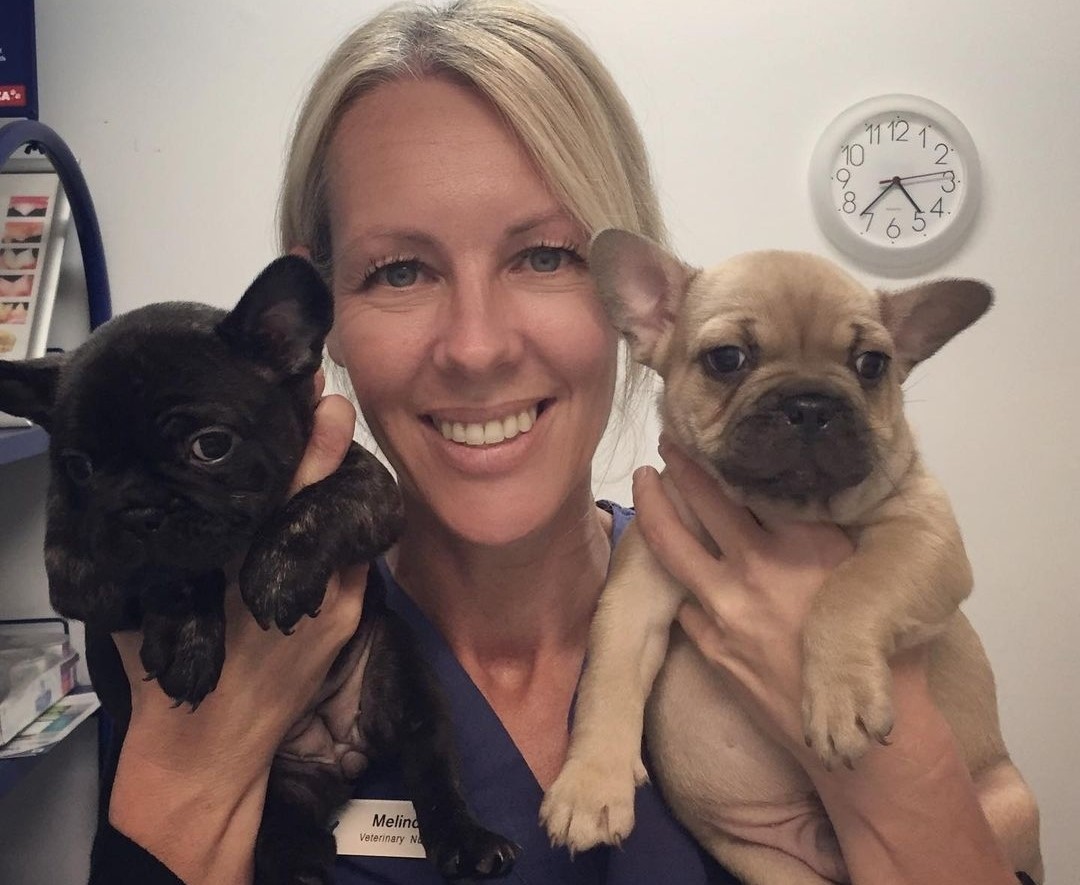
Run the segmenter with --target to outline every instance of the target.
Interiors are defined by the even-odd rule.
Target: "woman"
[[[649,786],[640,791],[637,828],[621,851],[595,851],[574,859],[547,846],[536,820],[540,799],[559,771],[568,745],[567,722],[584,657],[589,620],[603,584],[611,549],[630,513],[591,496],[591,461],[611,412],[617,376],[617,340],[597,304],[584,260],[590,235],[601,227],[620,226],[664,238],[641,140],[623,99],[593,54],[562,25],[534,9],[503,3],[461,2],[445,11],[393,8],[352,34],[326,63],[298,120],[282,198],[282,246],[308,254],[335,291],[335,319],[328,355],[346,371],[367,425],[397,472],[406,506],[406,532],[378,568],[391,583],[391,602],[414,627],[451,698],[469,800],[483,823],[515,839],[525,848],[513,875],[523,882],[733,882],[697,850]],[[897,720],[892,747],[873,750],[855,772],[826,773],[810,764],[799,726],[799,629],[812,593],[850,550],[841,532],[827,527],[790,526],[768,535],[716,494],[706,479],[674,452],[665,455],[681,490],[731,558],[712,558],[683,531],[651,470],[638,471],[634,489],[644,528],[662,561],[701,598],[680,619],[702,650],[737,679],[758,718],[806,762],[835,824],[854,882],[1015,882],[987,825],[947,727],[929,699],[923,668],[915,656],[895,664]],[[290,638],[259,630],[232,594],[228,660],[218,688],[193,714],[178,714],[153,683],[142,682],[135,636],[116,636],[133,688],[133,711],[95,861],[98,871],[130,864],[134,882],[174,881],[160,864],[188,883],[248,881],[267,774],[274,749],[317,686],[360,615],[366,569],[356,568],[332,582],[319,618],[304,621]],[[327,396],[318,405],[316,431],[295,483],[301,487],[334,470],[351,436],[354,416],[347,400]],[[338,863],[341,883],[438,881],[422,859],[344,857]],[[357,796],[398,799],[398,773],[379,769],[361,781]]]

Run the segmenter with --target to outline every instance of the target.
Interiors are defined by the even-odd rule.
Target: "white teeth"
[[[465,425],[466,444],[473,446],[482,445],[484,441],[484,425],[474,424]]]
[[[439,429],[445,439],[471,446],[493,445],[514,438],[519,434],[529,432],[535,423],[538,409],[534,406],[515,415],[510,415],[504,418],[490,420],[484,423],[468,423],[444,421],[439,422]]]

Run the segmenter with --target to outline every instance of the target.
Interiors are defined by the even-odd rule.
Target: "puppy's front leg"
[[[882,508],[882,512],[858,533],[855,555],[839,566],[816,596],[804,633],[803,716],[805,735],[828,768],[841,761],[849,766],[865,752],[872,739],[885,744],[893,723],[889,659],[899,650],[924,643],[939,634],[971,589],[972,576],[959,531],[945,497],[929,483],[910,488]]]
[[[193,576],[166,575],[145,577],[140,599],[143,614],[140,659],[150,679],[157,679],[163,691],[178,703],[186,702],[196,709],[207,694],[215,689],[224,663],[225,653],[225,617],[224,600],[226,585],[224,572],[220,570]]]
[[[268,520],[253,540],[238,577],[243,600],[264,630],[272,624],[289,633],[304,615],[313,616],[318,612],[331,574],[346,565],[369,560],[386,550],[399,534],[402,520],[400,495],[391,475],[374,456],[353,442],[340,467],[325,478],[300,490]]]
[[[635,524],[630,524],[617,548],[610,575],[591,626],[586,668],[580,685],[567,761],[545,798],[540,813],[553,844],[564,844],[572,851],[583,851],[598,844],[619,844],[631,831],[634,821],[634,795],[637,786],[648,779],[641,759],[644,707],[667,650],[670,628],[685,592],[655,560]]]

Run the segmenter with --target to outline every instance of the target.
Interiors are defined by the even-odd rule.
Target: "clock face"
[[[958,241],[974,214],[978,184],[978,162],[974,146],[961,123],[939,105],[911,96],[885,96],[864,102],[845,112],[829,127],[818,146],[811,170],[811,188],[819,221],[834,244],[869,267],[890,272],[916,270],[944,257]]]

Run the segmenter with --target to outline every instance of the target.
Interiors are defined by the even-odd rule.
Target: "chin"
[[[436,499],[427,499],[423,505],[449,533],[466,543],[484,547],[508,547],[545,534],[553,529],[561,529],[569,523],[570,496],[565,489],[557,490],[549,484],[529,485],[526,490],[506,488],[496,484],[478,487],[472,484],[468,488],[456,490]]]

